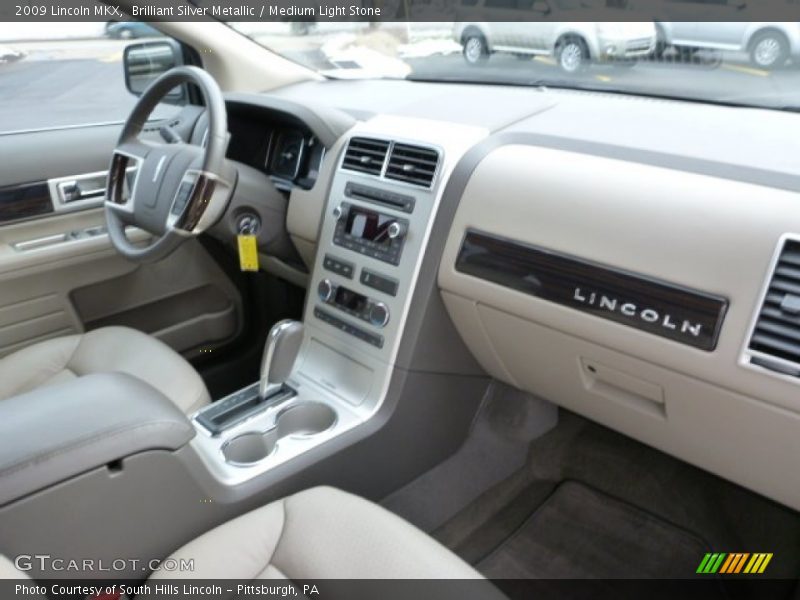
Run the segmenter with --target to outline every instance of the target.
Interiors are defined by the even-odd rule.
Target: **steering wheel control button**
[[[181,214],[185,208],[191,194],[194,182],[186,180],[181,183],[175,198],[171,212],[172,215],[177,216]]]
[[[326,254],[323,260],[323,268],[327,270],[340,275],[348,279],[352,279],[354,272],[354,266],[352,263],[341,260],[329,254]]]
[[[369,322],[376,327],[383,328],[389,323],[390,313],[388,306],[382,302],[376,302],[371,304],[369,311]]]
[[[366,286],[392,296],[396,296],[398,292],[399,282],[392,278],[380,274],[367,269],[363,268],[360,275],[360,282]]]
[[[324,279],[319,282],[317,289],[318,295],[321,301],[328,303],[333,299],[335,287],[329,279]]]

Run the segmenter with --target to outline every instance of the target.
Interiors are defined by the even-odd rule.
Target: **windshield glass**
[[[721,103],[791,109],[800,108],[800,23],[649,21],[632,22],[556,21],[562,11],[575,17],[571,10],[578,0],[559,0],[544,7],[546,18],[538,22],[501,21],[485,22],[317,22],[313,20],[286,22],[229,22],[232,27],[267,48],[326,75],[339,78],[402,78],[431,81],[475,82],[579,88],[682,98]],[[475,0],[481,3],[503,5],[505,0]],[[719,3],[720,18],[724,18],[727,4]],[[528,10],[536,10],[540,0],[531,0]]]

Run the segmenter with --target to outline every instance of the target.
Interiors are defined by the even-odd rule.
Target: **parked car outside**
[[[127,22],[112,22],[106,24],[105,32],[108,37],[115,39],[128,39],[163,36],[163,34],[153,27],[144,22],[133,21]]]
[[[546,0],[534,0],[529,9],[503,8],[497,0],[478,0],[488,20],[484,22],[456,22],[453,34],[456,41],[462,45],[464,59],[470,64],[478,64],[486,60],[492,53],[505,52],[523,56],[541,55],[554,57],[562,70],[568,73],[579,72],[592,62],[615,60],[628,64],[635,59],[648,56],[655,51],[657,39],[655,24],[651,22],[613,22],[575,21],[582,9],[564,10]],[[569,17],[571,21],[559,21],[558,17]]]
[[[795,22],[679,22],[657,22],[658,40],[656,54],[660,56],[670,47],[674,47],[680,52],[691,52],[697,49],[708,49],[739,52],[747,52],[753,65],[765,69],[781,68],[790,58],[796,59],[800,56],[800,24]]]

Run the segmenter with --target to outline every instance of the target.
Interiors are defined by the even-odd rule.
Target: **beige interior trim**
[[[308,288],[309,274],[291,266],[274,256],[259,253],[259,257],[261,264],[261,268],[268,273],[272,274],[300,287]]]
[[[298,251],[309,269],[313,267],[323,212],[327,202],[333,178],[347,136],[343,136],[335,145],[326,152],[319,174],[314,186],[308,191],[297,187],[293,189],[288,205],[287,220],[287,229]]]
[[[447,242],[438,279],[455,325],[482,365],[495,377],[544,397],[799,509],[800,476],[785,460],[796,455],[800,431],[800,383],[741,366],[740,357],[777,242],[786,231],[800,232],[800,207],[796,194],[787,191],[641,164],[532,146],[510,145],[494,150],[478,165],[465,190]],[[472,228],[728,298],[730,304],[715,352],[706,352],[456,272],[453,265],[466,229]],[[604,375],[587,376],[586,360],[600,364]],[[652,401],[663,393],[663,403]]]
[[[99,208],[12,224],[0,228],[0,357],[40,341],[84,331],[84,321],[112,316],[107,311],[120,313],[181,293],[212,285],[233,301],[223,312],[182,319],[177,315],[169,327],[152,331],[154,335],[178,351],[190,354],[199,352],[198,342],[220,342],[235,335],[240,326],[241,302],[238,292],[223,272],[196,241],[188,241],[166,259],[151,265],[138,265],[122,257],[112,246],[106,234],[24,250],[19,249],[18,243],[105,226],[103,209]],[[75,296],[76,290],[103,286],[92,306],[79,306]],[[131,230],[128,236],[134,241],[148,242],[150,235],[141,230]]]
[[[197,50],[203,62],[203,66],[215,79],[223,91],[252,92],[266,91],[301,81],[323,79],[320,75],[263,47],[231,28],[218,21],[204,22],[166,22],[154,24],[165,33],[187,44]],[[121,3],[124,11],[131,3],[125,0]]]

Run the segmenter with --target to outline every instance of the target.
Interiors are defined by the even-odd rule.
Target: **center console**
[[[283,361],[285,369],[276,393],[265,398],[257,383],[195,414],[193,421],[198,433],[191,442],[207,467],[219,480],[229,485],[241,484],[333,439],[370,419],[382,405],[390,380],[419,271],[445,182],[455,163],[471,145],[486,134],[482,130],[450,124],[386,117],[377,118],[352,129],[336,164],[322,211],[315,263],[312,271],[304,314],[302,335],[290,351],[265,349],[265,362]]]

